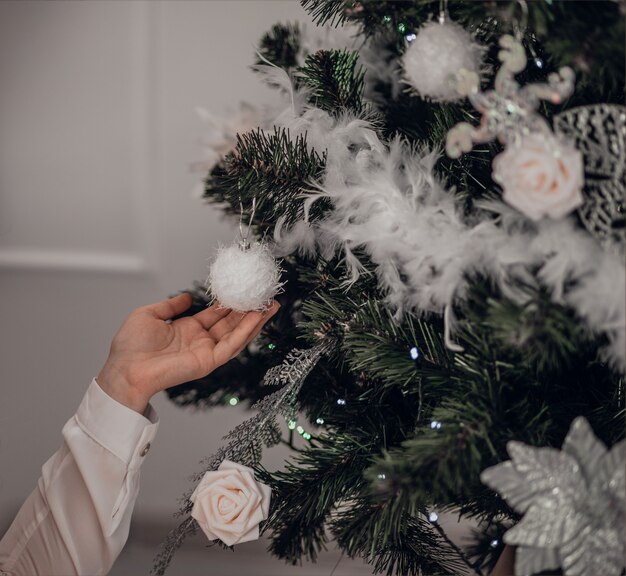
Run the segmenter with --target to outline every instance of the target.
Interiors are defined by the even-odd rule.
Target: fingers
[[[241,321],[246,315],[246,313],[230,311],[226,316],[217,322],[208,329],[209,336],[218,341],[233,330]]]
[[[214,359],[217,366],[223,365],[235,356],[260,332],[263,327],[279,309],[280,305],[275,301],[270,308],[264,313],[258,312],[248,312],[233,329],[222,337],[217,343],[214,350]]]
[[[222,307],[216,303],[193,316],[202,326],[206,330],[210,329],[219,321],[231,313],[231,309]]]
[[[266,323],[276,314],[280,307],[280,304],[274,300],[271,307],[266,311],[266,313],[257,324],[257,326],[251,335],[245,343],[244,347],[257,337],[263,328]]]
[[[162,320],[167,320],[182,313],[190,307],[192,303],[192,296],[188,293],[181,293],[175,297],[143,307],[144,308],[141,309]]]

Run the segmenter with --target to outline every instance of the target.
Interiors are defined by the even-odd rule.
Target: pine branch
[[[212,173],[206,181],[205,198],[214,203],[219,203],[232,213],[239,213],[239,202],[243,202],[244,207],[248,212],[252,204],[252,199],[256,197],[256,214],[253,226],[258,234],[272,230],[279,217],[286,216],[289,224],[302,216],[302,204],[300,197],[323,172],[326,158],[325,151],[321,156],[313,149],[309,150],[304,135],[291,140],[288,130],[275,128],[271,134],[258,130],[238,135],[235,151],[227,156],[222,167]],[[324,203],[318,203],[312,214],[313,219],[324,208]]]
[[[517,349],[527,363],[541,373],[562,369],[563,365],[569,364],[571,359],[589,345],[589,335],[580,330],[578,323],[572,311],[562,306],[555,305],[550,296],[544,289],[525,286],[529,298],[524,302],[517,302],[495,295],[484,294],[484,314],[483,321],[486,329],[490,330],[494,339],[503,348]],[[599,342],[591,345],[598,346]]]
[[[275,65],[288,71],[297,66],[297,56],[300,46],[300,28],[298,23],[276,24],[266,33],[262,37],[259,43],[259,52],[265,60],[258,58],[255,64],[264,64],[268,61]]]
[[[361,497],[351,501],[350,507],[339,511],[331,523],[332,532],[337,541],[350,557],[358,556],[374,566],[374,573],[397,574],[402,576],[427,574],[432,575],[442,575],[458,574],[461,569],[461,563],[455,558],[446,542],[433,530],[431,525],[419,518],[407,515],[393,498],[383,502],[378,502],[367,497]]]
[[[347,2],[344,0],[301,0],[301,4],[306,11],[311,15],[314,22],[321,26],[327,24],[335,27],[341,25],[345,22],[347,17],[346,8],[348,4],[355,5],[354,1]]]
[[[428,322],[405,314],[398,320],[384,302],[371,299],[364,302],[346,325],[343,342],[345,355],[349,360],[352,370],[358,372],[365,370],[372,378],[377,378],[386,386],[398,386],[404,389],[415,388],[421,376],[436,377],[450,364],[450,356],[444,345],[442,336],[443,328],[437,320]]]
[[[304,557],[313,562],[327,541],[326,524],[330,524],[332,532],[341,547],[351,556],[359,555],[374,565],[375,573],[385,572],[390,575],[420,574],[422,569],[429,574],[454,574],[461,564],[449,555],[450,550],[428,524],[415,518],[408,517],[392,498],[383,505],[367,497],[367,486],[363,481],[362,472],[369,459],[369,447],[351,439],[349,434],[337,437],[325,436],[318,438],[313,446],[298,455],[284,471],[271,474],[263,470],[258,471],[262,480],[271,485],[276,497],[265,528],[272,531],[272,552],[294,564]]]
[[[354,442],[348,437],[329,438],[322,436],[316,439],[315,445],[297,455],[284,470],[271,474],[263,470],[258,470],[262,481],[270,484],[275,495],[265,529],[272,532],[271,552],[295,565],[303,557],[315,562],[318,553],[324,546],[327,540],[325,525],[333,509],[364,484],[360,477],[368,455],[367,448]]]
[[[321,50],[313,54],[308,55],[303,66],[298,69],[298,77],[302,83],[311,89],[311,100],[314,105],[336,115],[349,111],[357,115],[363,113],[366,108],[363,101],[364,81],[364,72],[361,67],[357,67],[358,53],[345,50]]]
[[[526,327],[508,318],[496,319],[495,314],[509,313],[511,308],[521,311],[534,310],[538,302],[517,308],[500,295],[485,296],[488,285],[481,284],[471,296],[463,311],[456,336],[465,350],[456,354],[453,368],[449,372],[447,387],[431,391],[439,399],[429,415],[433,422],[420,425],[413,437],[381,458],[366,473],[374,486],[380,486],[380,474],[385,476],[384,489],[401,500],[409,513],[429,499],[441,506],[453,506],[468,514],[491,519],[499,514],[512,520],[516,518],[504,503],[488,492],[479,480],[480,471],[506,458],[506,444],[512,438],[536,446],[560,445],[574,415],[582,414],[592,421],[608,445],[623,435],[623,399],[620,394],[621,378],[596,361],[598,342],[583,342],[587,337],[580,332],[577,320],[555,304],[542,310],[542,322],[532,323],[529,328],[541,330],[542,339],[519,347],[511,343],[509,329],[516,335]],[[576,346],[573,350],[557,343],[571,331]],[[549,356],[558,350],[558,359],[538,361],[539,347]],[[551,330],[552,321],[558,321],[558,330]],[[538,348],[528,356],[528,345]],[[496,326],[507,334],[505,341]]]
[[[473,560],[475,564],[489,574],[492,572],[499,557],[504,549],[503,534],[511,527],[499,521],[495,521],[477,530],[472,530],[471,539],[466,548],[468,556]]]

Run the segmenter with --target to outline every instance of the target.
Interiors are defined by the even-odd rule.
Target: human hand
[[[237,355],[257,336],[266,322],[276,313],[280,306],[275,300],[267,311],[240,313],[214,305],[192,316],[180,318],[170,322],[170,319],[182,313],[191,306],[192,300],[190,294],[184,293],[173,298],[136,309],[127,318],[113,339],[107,361],[97,377],[98,384],[107,394],[119,402],[140,413],[144,412],[151,397],[158,392],[176,385],[205,376]]]

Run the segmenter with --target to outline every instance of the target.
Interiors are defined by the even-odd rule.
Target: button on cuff
[[[82,430],[97,442],[115,455],[128,465],[133,459],[137,459],[147,443],[151,442],[156,434],[158,427],[158,418],[153,408],[149,406],[144,416],[119,403],[105,393],[94,379],[88,389],[74,418]]]

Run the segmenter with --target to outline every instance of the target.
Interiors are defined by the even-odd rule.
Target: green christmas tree
[[[169,391],[174,403],[210,408],[235,396],[257,406],[250,421],[234,430],[196,479],[226,458],[255,468],[257,478],[272,488],[271,514],[262,527],[271,539],[271,553],[292,563],[313,560],[331,537],[348,556],[365,558],[375,573],[394,575],[489,573],[503,550],[503,533],[520,524],[524,512],[503,487],[499,496],[481,473],[508,460],[507,445],[511,440],[533,447],[560,448],[575,418],[584,417],[599,440],[609,448],[624,438],[624,118],[624,2],[605,1],[402,1],[302,0],[316,25],[278,24],[261,39],[255,67],[262,80],[275,87],[282,106],[248,132],[238,134],[234,148],[206,176],[205,198],[235,216],[255,208],[252,230],[282,257],[284,291],[278,297],[282,309],[252,347],[206,378]],[[566,159],[577,149],[585,179],[574,208],[537,215],[535,200],[509,201],[510,173],[517,164],[535,170],[530,141],[540,133],[542,142],[566,147],[555,156],[561,181],[571,176]],[[454,99],[425,93],[421,80],[460,55],[441,51],[434,67],[406,55],[430,26],[437,42],[445,26],[452,27],[480,62],[439,84],[443,92],[458,89]],[[599,548],[590,548],[570,562],[572,553],[536,544],[536,574],[549,567],[567,574],[621,574],[624,565]],[[154,572],[162,575],[177,547],[198,528],[190,513],[192,487],[180,506],[183,519],[155,561]],[[451,542],[436,517],[450,510],[478,525],[474,542],[464,550]],[[283,470],[266,470],[259,464],[261,450],[284,439],[295,451]],[[484,129],[459,154],[443,152],[459,121]],[[624,530],[624,493],[611,500],[616,511],[606,530]],[[196,286],[192,314],[208,304],[204,286]],[[576,81],[572,94],[554,97],[568,81],[566,66],[574,70]],[[511,60],[519,43],[528,65],[515,68]],[[593,493],[592,507],[608,489],[608,481]],[[538,180],[520,174],[521,181],[530,188]],[[548,508],[539,516],[554,527]],[[545,477],[558,475],[545,461]],[[521,154],[532,154],[533,162],[521,163]],[[562,447],[571,451],[577,437]],[[293,444],[299,431],[304,443]]]

